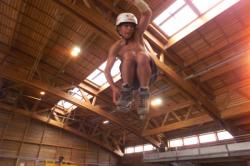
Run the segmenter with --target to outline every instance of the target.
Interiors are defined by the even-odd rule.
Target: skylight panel
[[[98,68],[99,69],[97,69],[87,77],[87,80],[93,83],[101,88],[101,86],[105,85],[107,82],[104,72],[107,62],[106,60],[105,62],[101,64]],[[120,70],[119,66],[120,68],[121,61],[118,59],[117,58],[111,70],[111,75],[113,78],[114,79],[120,74]],[[115,83],[118,80],[114,80]],[[107,85],[106,89],[108,87]]]
[[[104,71],[107,63],[107,61],[104,62],[104,63],[100,65],[99,70],[100,68],[103,72]]]
[[[64,100],[60,100],[57,104],[57,105],[62,107],[63,108],[64,108],[63,104]]]
[[[88,93],[84,91],[79,89],[80,88],[75,87],[75,88],[69,91],[69,95],[70,93],[71,95],[79,100],[84,100],[84,96],[85,96],[89,99],[91,99],[93,96]]]
[[[187,4],[184,0],[177,0],[168,8],[164,11],[157,17],[152,21],[163,31],[170,37],[169,42],[170,40],[171,45],[175,43],[204,24],[208,21],[212,19],[230,7],[240,1],[241,0],[191,0],[189,4],[188,2]],[[193,4],[191,8],[190,4],[191,3]],[[196,11],[199,11],[199,16]]]
[[[166,10],[162,12],[158,17],[153,20],[154,23],[159,26],[161,24],[167,19],[170,15],[168,11],[169,10]]]
[[[168,20],[168,21],[163,24],[160,28],[169,36],[172,36],[176,31],[177,33],[177,27],[175,23],[176,22],[174,18],[173,17],[169,19]]]
[[[101,73],[101,71],[97,69],[95,71],[90,74],[87,78],[88,80],[92,81],[97,75]]]
[[[104,74],[105,73],[102,73],[100,74],[92,80],[92,82],[99,86],[101,86],[107,82],[106,78]]]
[[[233,5],[240,1],[241,0],[225,0],[221,2],[211,9],[205,14],[205,16],[207,19],[211,19],[218,15]]]
[[[192,21],[199,16],[188,6],[186,6],[183,8],[178,12],[174,15],[174,17],[176,20],[177,25],[182,28],[182,27],[186,25]]]
[[[213,142],[216,141],[216,137],[215,133],[211,133],[202,135],[199,136],[200,142],[201,143]]]
[[[118,61],[117,59],[113,66],[111,70],[111,74],[112,76],[113,77],[119,74],[120,73],[120,69],[119,69],[121,62],[118,58]]]
[[[118,59],[117,58],[111,70],[111,73],[112,77],[118,75],[120,73],[120,69],[119,68],[121,63],[122,62]],[[99,69],[103,71],[104,71],[107,63],[107,61],[104,62],[104,63],[99,66]]]
[[[64,100],[60,100],[57,104],[57,106],[59,106],[61,108],[65,110],[69,110],[70,111],[76,108],[77,106],[74,105]]]
[[[163,31],[167,33],[168,36],[171,36],[178,31],[184,27],[196,18],[198,17],[189,6],[186,6],[184,7],[163,24],[162,27]]]
[[[83,97],[79,88],[75,88],[72,90],[70,90],[70,93],[71,95],[79,100],[82,100]]]
[[[203,13],[207,11],[211,8],[223,0],[192,0],[192,2],[195,6],[200,12],[201,13]]]
[[[185,1],[183,0],[179,0],[175,1],[172,5],[169,6],[167,10],[168,10],[168,12],[172,14],[182,7],[184,4],[185,6]]]
[[[155,18],[153,22],[157,25],[159,26],[166,20],[174,13],[178,10],[184,5],[185,5],[185,4],[184,0],[177,0],[177,1],[173,3],[170,7],[165,10],[156,18]]]
[[[83,97],[83,96],[87,96],[88,99],[92,99],[90,98],[94,97],[86,92],[80,90],[79,88],[75,87],[75,88],[68,91],[68,95],[69,94],[77,99],[81,101],[85,101]],[[65,110],[70,111],[74,110],[74,109],[78,107],[76,106],[71,103],[64,100],[59,100],[56,106],[57,107],[58,107]]]
[[[65,109],[68,109],[74,105],[66,101],[64,101],[63,105]]]

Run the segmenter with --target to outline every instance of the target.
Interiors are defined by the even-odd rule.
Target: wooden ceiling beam
[[[83,54],[94,42],[98,36],[94,33],[90,33],[86,35],[83,40],[79,46],[81,49],[81,54]],[[60,74],[62,74],[65,69],[67,65],[69,65],[73,57],[72,55],[68,57],[67,57],[63,64],[61,65],[59,69],[56,73],[54,77],[52,79],[54,83],[55,83]]]
[[[63,17],[60,13],[59,11],[56,16],[55,14],[55,19],[53,20],[53,24],[49,30],[49,31],[46,35],[45,40],[42,40],[38,51],[37,55],[33,55],[36,56],[35,62],[34,63],[32,67],[28,76],[28,80],[32,80],[35,73],[36,71],[37,73],[37,69],[41,60],[44,55],[44,49],[45,49],[47,45],[50,40],[51,37],[55,30],[57,30],[61,25],[60,23],[63,18]]]
[[[30,112],[22,109],[18,108],[2,103],[0,103],[0,107],[4,109],[5,110],[9,111],[29,117],[53,126],[63,129],[78,136],[87,140],[98,145],[99,145],[104,148],[116,154],[117,155],[121,156],[120,154],[115,152],[115,148],[114,150],[113,147],[111,147],[105,144],[105,143],[98,140],[92,137],[87,136],[89,135],[84,134],[78,130],[58,121],[53,120],[46,116],[42,116],[35,113]]]
[[[157,128],[152,129],[144,130],[142,135],[145,136],[160,134],[160,133],[172,131],[184,128],[202,124],[210,122],[214,121],[213,120],[209,115],[201,115],[201,116],[193,118],[170,124],[165,125]],[[221,113],[221,117],[224,119],[228,119],[237,117],[241,116],[245,114],[249,114],[250,110],[250,103],[245,103],[247,104],[244,104],[230,108],[229,108],[225,110]]]
[[[220,67],[216,68],[216,70],[212,69],[210,70],[212,71],[207,71],[206,75],[204,72],[201,76],[200,79],[201,82],[204,82],[211,79],[215,77],[231,71],[244,66],[249,66],[250,64],[248,56],[250,54],[250,50],[249,50],[244,53],[246,55],[244,56],[240,56],[241,59],[232,58],[231,62],[225,63],[222,62]]]
[[[88,7],[71,4],[69,1],[63,1],[53,0],[54,2],[66,12],[71,14],[72,15],[77,17],[81,20],[83,20],[86,24],[86,22],[92,26],[96,31],[105,36],[112,39],[116,39],[115,40],[119,38],[118,34],[116,33],[114,25],[113,25],[109,22],[106,21],[100,14],[89,8]],[[106,26],[103,26],[104,25]]]
[[[12,23],[12,28],[8,28],[8,32],[10,32],[9,39],[10,39],[7,44],[9,48],[9,52],[11,49],[11,48],[13,45],[14,38],[18,28],[19,27],[18,20],[22,20],[22,15],[20,14],[20,10],[25,9],[26,5],[27,4],[22,1],[18,1],[17,6],[17,8],[12,8],[16,13],[17,14],[12,14],[12,20],[17,20],[13,22],[15,23],[13,25]],[[8,56],[9,55],[5,55],[0,62],[1,66],[3,64]],[[5,4],[3,5],[8,5],[4,2],[1,2]]]
[[[211,117],[217,121],[221,125],[229,131],[233,133],[232,130],[229,125],[224,122],[221,118],[219,114],[219,111],[215,105],[209,100],[207,98],[204,94],[196,89],[192,83],[184,80],[178,74],[165,64],[160,61],[159,60],[154,54],[152,57],[160,69],[165,72],[165,73],[178,87],[191,96],[194,100],[198,100],[203,106],[207,111]],[[114,27],[111,23],[104,20],[102,16],[93,11],[88,9],[84,10],[77,6],[65,2],[59,1],[54,1],[58,4],[72,14],[77,16],[81,19],[83,19],[101,31],[102,30],[104,34],[110,35],[111,38],[116,39],[118,37]]]
[[[193,83],[187,80],[185,80],[180,76],[171,68],[164,63],[160,61],[154,53],[151,46],[150,45],[147,41],[145,41],[146,46],[147,46],[151,53],[150,55],[153,60],[154,60],[156,64],[167,76],[171,81],[175,83],[176,86],[182,90],[191,97],[191,99],[195,101],[199,104],[199,102],[202,106],[212,118],[220,124],[223,128],[227,130],[233,135],[237,135],[237,133],[234,129],[233,127],[232,127],[227,123],[220,117],[220,110],[216,107],[214,103],[208,99],[206,95],[201,91],[197,89]]]
[[[117,33],[115,29],[115,25],[108,21],[104,19],[105,18],[98,13],[88,8],[80,8],[79,6],[70,4],[65,1],[60,1],[54,0],[54,2],[64,9],[67,12],[71,13],[71,14],[76,16],[82,20],[86,22],[86,21],[94,28],[99,32],[103,33],[104,35],[108,36],[112,39],[116,39],[115,40],[119,39],[119,35]],[[162,43],[157,39],[147,31],[146,30],[145,34],[147,38],[155,44],[159,46],[160,46],[161,49],[164,50],[164,45],[160,44]],[[116,12],[122,12],[122,11],[117,9]],[[105,4],[105,5],[110,6],[110,4],[106,3]],[[160,33],[157,31],[155,31],[155,33]],[[149,25],[152,26],[154,25]]]
[[[214,120],[208,115],[202,115],[204,116],[195,117],[197,118],[192,118],[187,120],[174,123],[162,126],[157,128],[146,130],[144,131],[142,135],[145,136],[153,135],[158,134],[165,132],[167,132],[179,129],[193,126],[203,124],[201,123],[205,123],[212,122]]]
[[[243,80],[236,83],[232,84],[228,86],[224,86],[224,87],[214,91],[214,94],[217,95],[215,96],[220,95],[224,93],[228,93],[227,92],[239,89],[250,86],[250,78]]]
[[[112,103],[109,98],[105,97],[106,96],[102,96],[98,93],[100,93],[100,91],[95,89],[92,87],[84,83],[80,83],[77,87],[81,89],[82,89],[88,93],[89,93],[94,96],[98,98],[97,99],[103,100],[103,101],[112,105]]]
[[[198,60],[195,58],[190,59],[190,60],[185,62],[185,68],[187,68],[196,64],[202,61],[208,57],[214,56],[214,54],[217,54],[225,50],[235,46],[236,45],[240,43],[243,44],[243,43],[246,44],[249,42],[250,36],[249,38],[250,31],[250,27],[247,28],[243,30],[239,31],[239,33],[237,33],[229,37],[228,36],[229,43],[222,42],[210,48],[205,50],[203,54],[202,52],[199,56],[200,58]]]
[[[49,85],[43,83],[37,80],[35,80],[29,81],[19,75],[17,75],[15,71],[10,69],[6,69],[2,67],[0,67],[0,75],[4,78],[12,81],[21,83],[29,87],[30,87],[42,90],[49,94],[56,96],[61,99],[65,100],[79,107],[79,108],[86,109],[95,113],[113,122],[119,126],[129,131],[139,137],[153,144],[153,145],[158,147],[159,143],[155,140],[150,137],[151,138],[143,137],[142,138],[140,131],[136,129],[124,122],[120,119],[118,118],[98,107],[93,106],[91,103],[83,102],[73,97],[65,92],[62,91],[56,88]]]
[[[175,111],[189,107],[193,105],[194,103],[190,101],[186,102],[184,102],[176,105],[174,106],[165,107],[161,110],[154,111],[150,111],[148,117],[150,118],[154,118],[165,114],[169,112]]]

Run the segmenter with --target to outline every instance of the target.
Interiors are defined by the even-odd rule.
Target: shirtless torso
[[[137,39],[137,41],[131,41],[126,44],[124,40],[120,39],[122,40],[119,40],[118,42],[120,46],[118,54],[117,53],[118,58],[120,58],[122,60],[126,58],[126,56],[130,56],[134,57],[139,53],[143,53],[147,56],[148,56],[145,49],[144,44],[140,44],[143,42],[141,40],[140,43]]]

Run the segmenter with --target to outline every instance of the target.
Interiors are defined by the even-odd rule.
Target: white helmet
[[[122,23],[128,22],[136,24],[138,24],[137,19],[134,14],[130,13],[122,13],[118,15],[116,21],[116,26],[120,25]]]

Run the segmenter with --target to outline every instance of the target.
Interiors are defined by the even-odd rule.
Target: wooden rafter
[[[159,60],[156,55],[155,55],[153,50],[147,40],[146,42],[145,40],[147,48],[150,49],[151,54],[150,55],[153,59],[158,67],[166,74],[169,79],[175,83],[177,87],[178,87],[188,94],[191,98],[192,99],[201,104],[212,118],[217,122],[225,129],[232,133],[232,135],[237,135],[236,130],[234,129],[228,124],[220,117],[220,110],[208,99],[204,93],[196,89],[194,85],[190,82],[186,80],[185,80],[181,77],[172,69],[168,66]]]
[[[103,147],[104,148],[120,156],[120,154],[116,153],[115,152],[113,148],[96,139],[92,137],[87,136],[89,135],[84,134],[78,130],[66,125],[65,124],[58,121],[53,120],[46,116],[42,116],[35,113],[30,112],[22,109],[11,106],[6,104],[0,103],[0,107],[5,109],[5,110],[13,112],[29,117],[40,121],[56,127],[61,128],[76,135],[88,140]]]
[[[7,79],[24,84],[24,85],[35,88],[40,89],[48,93],[56,96],[73,104],[79,107],[80,108],[87,109],[113,122],[119,126],[129,131],[139,137],[153,144],[153,145],[158,147],[159,143],[157,141],[150,137],[142,137],[139,130],[138,130],[127,124],[120,119],[112,115],[100,108],[92,105],[91,103],[83,102],[80,101],[65,92],[62,91],[49,85],[47,85],[37,80],[29,81],[22,77],[17,75],[16,74],[13,70],[9,69],[0,68],[0,76]]]
[[[146,130],[145,129],[142,135],[145,136],[159,134],[159,133],[172,131],[183,128],[202,124],[210,122],[214,121],[213,120],[209,115],[201,115],[201,116],[193,118],[192,118],[178,122],[162,126],[157,128]],[[229,119],[233,117],[234,118],[238,116],[241,116],[250,112],[250,103],[246,103],[239,106],[237,106],[224,110],[221,114],[222,119]]]
[[[163,108],[165,109],[154,111],[150,111],[149,116],[151,118],[157,117],[165,114],[169,112],[175,111],[185,108],[192,106],[194,103],[192,102],[184,102],[186,103],[181,103],[174,106],[166,107]]]

